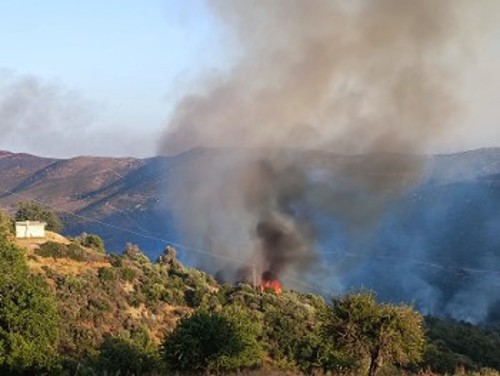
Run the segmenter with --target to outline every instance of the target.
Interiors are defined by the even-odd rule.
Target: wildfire
[[[268,289],[272,289],[279,296],[282,292],[282,285],[280,281],[274,276],[274,273],[267,271],[262,274],[262,282],[260,286],[260,289],[262,292],[267,290]]]

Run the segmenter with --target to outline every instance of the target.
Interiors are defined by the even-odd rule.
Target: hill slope
[[[293,280],[284,280],[287,285],[303,290],[313,290],[320,284],[323,288],[315,291],[341,291],[358,286],[373,288],[384,300],[412,302],[424,313],[474,322],[498,321],[500,314],[500,290],[490,288],[500,284],[500,149],[483,149],[461,153],[421,158],[425,163],[421,184],[402,195],[387,211],[373,232],[349,238],[345,229],[334,221],[321,222],[316,235],[323,275],[305,271]],[[176,232],[169,208],[171,204],[167,193],[171,182],[176,180],[179,171],[186,171],[200,164],[232,159],[236,151],[198,149],[173,157],[158,157],[146,159],[81,157],[66,160],[41,158],[25,154],[0,152],[0,206],[14,211],[17,201],[35,199],[59,211],[65,222],[65,234],[74,236],[84,231],[100,235],[111,252],[121,253],[127,242],[138,244],[150,258],[155,259],[168,242],[197,243],[192,239],[182,239]],[[363,166],[363,172],[372,173],[369,167],[377,164],[377,156],[346,157],[328,153],[307,152],[305,160],[309,163],[327,168],[348,170],[354,166]],[[211,265],[199,257],[194,259],[194,265],[201,265],[214,274],[221,265]]]

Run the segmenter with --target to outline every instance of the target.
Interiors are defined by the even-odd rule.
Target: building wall
[[[31,222],[28,221],[24,222],[16,222],[16,238],[45,238],[45,223],[35,222]]]

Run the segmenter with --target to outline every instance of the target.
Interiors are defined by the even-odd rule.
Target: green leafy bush
[[[78,245],[74,243],[67,245],[51,241],[49,241],[39,246],[38,250],[35,250],[35,254],[43,257],[64,258],[68,258],[72,259],[76,261],[84,261],[88,260],[88,256],[85,251]]]
[[[262,351],[257,339],[260,329],[243,311],[238,312],[234,311],[225,313],[211,313],[204,311],[200,311],[188,317],[182,319],[174,331],[166,337],[163,347],[163,355],[168,368],[174,371],[188,372],[226,371],[257,366],[261,363]]]
[[[131,268],[127,267],[124,267],[120,269],[121,274],[121,278],[126,281],[129,282],[133,281],[137,274],[135,270]]]
[[[51,369],[55,364],[57,357],[56,351],[59,337],[58,324],[59,319],[54,297],[41,278],[30,274],[21,250],[4,239],[0,241],[0,373],[4,374],[14,372],[18,373],[35,372]]]
[[[104,242],[101,237],[95,234],[91,234],[83,233],[81,235],[75,238],[76,242],[84,247],[90,248],[100,253],[105,253],[105,249]]]
[[[119,375],[117,374],[130,375],[139,375],[150,374],[161,370],[162,364],[158,354],[152,349],[144,348],[137,343],[129,339],[121,338],[107,337],[100,346],[98,359],[94,368],[104,374]]]
[[[102,267],[98,269],[98,276],[101,281],[105,283],[111,281],[115,281],[117,277],[116,274],[112,268],[106,267]]]
[[[1,238],[5,238],[9,235],[13,233],[13,224],[11,220],[4,212],[0,210],[0,236]]]

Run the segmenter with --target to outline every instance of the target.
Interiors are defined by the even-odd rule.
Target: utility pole
[[[252,267],[252,281],[254,289],[257,290],[257,277],[255,264],[253,264]]]

